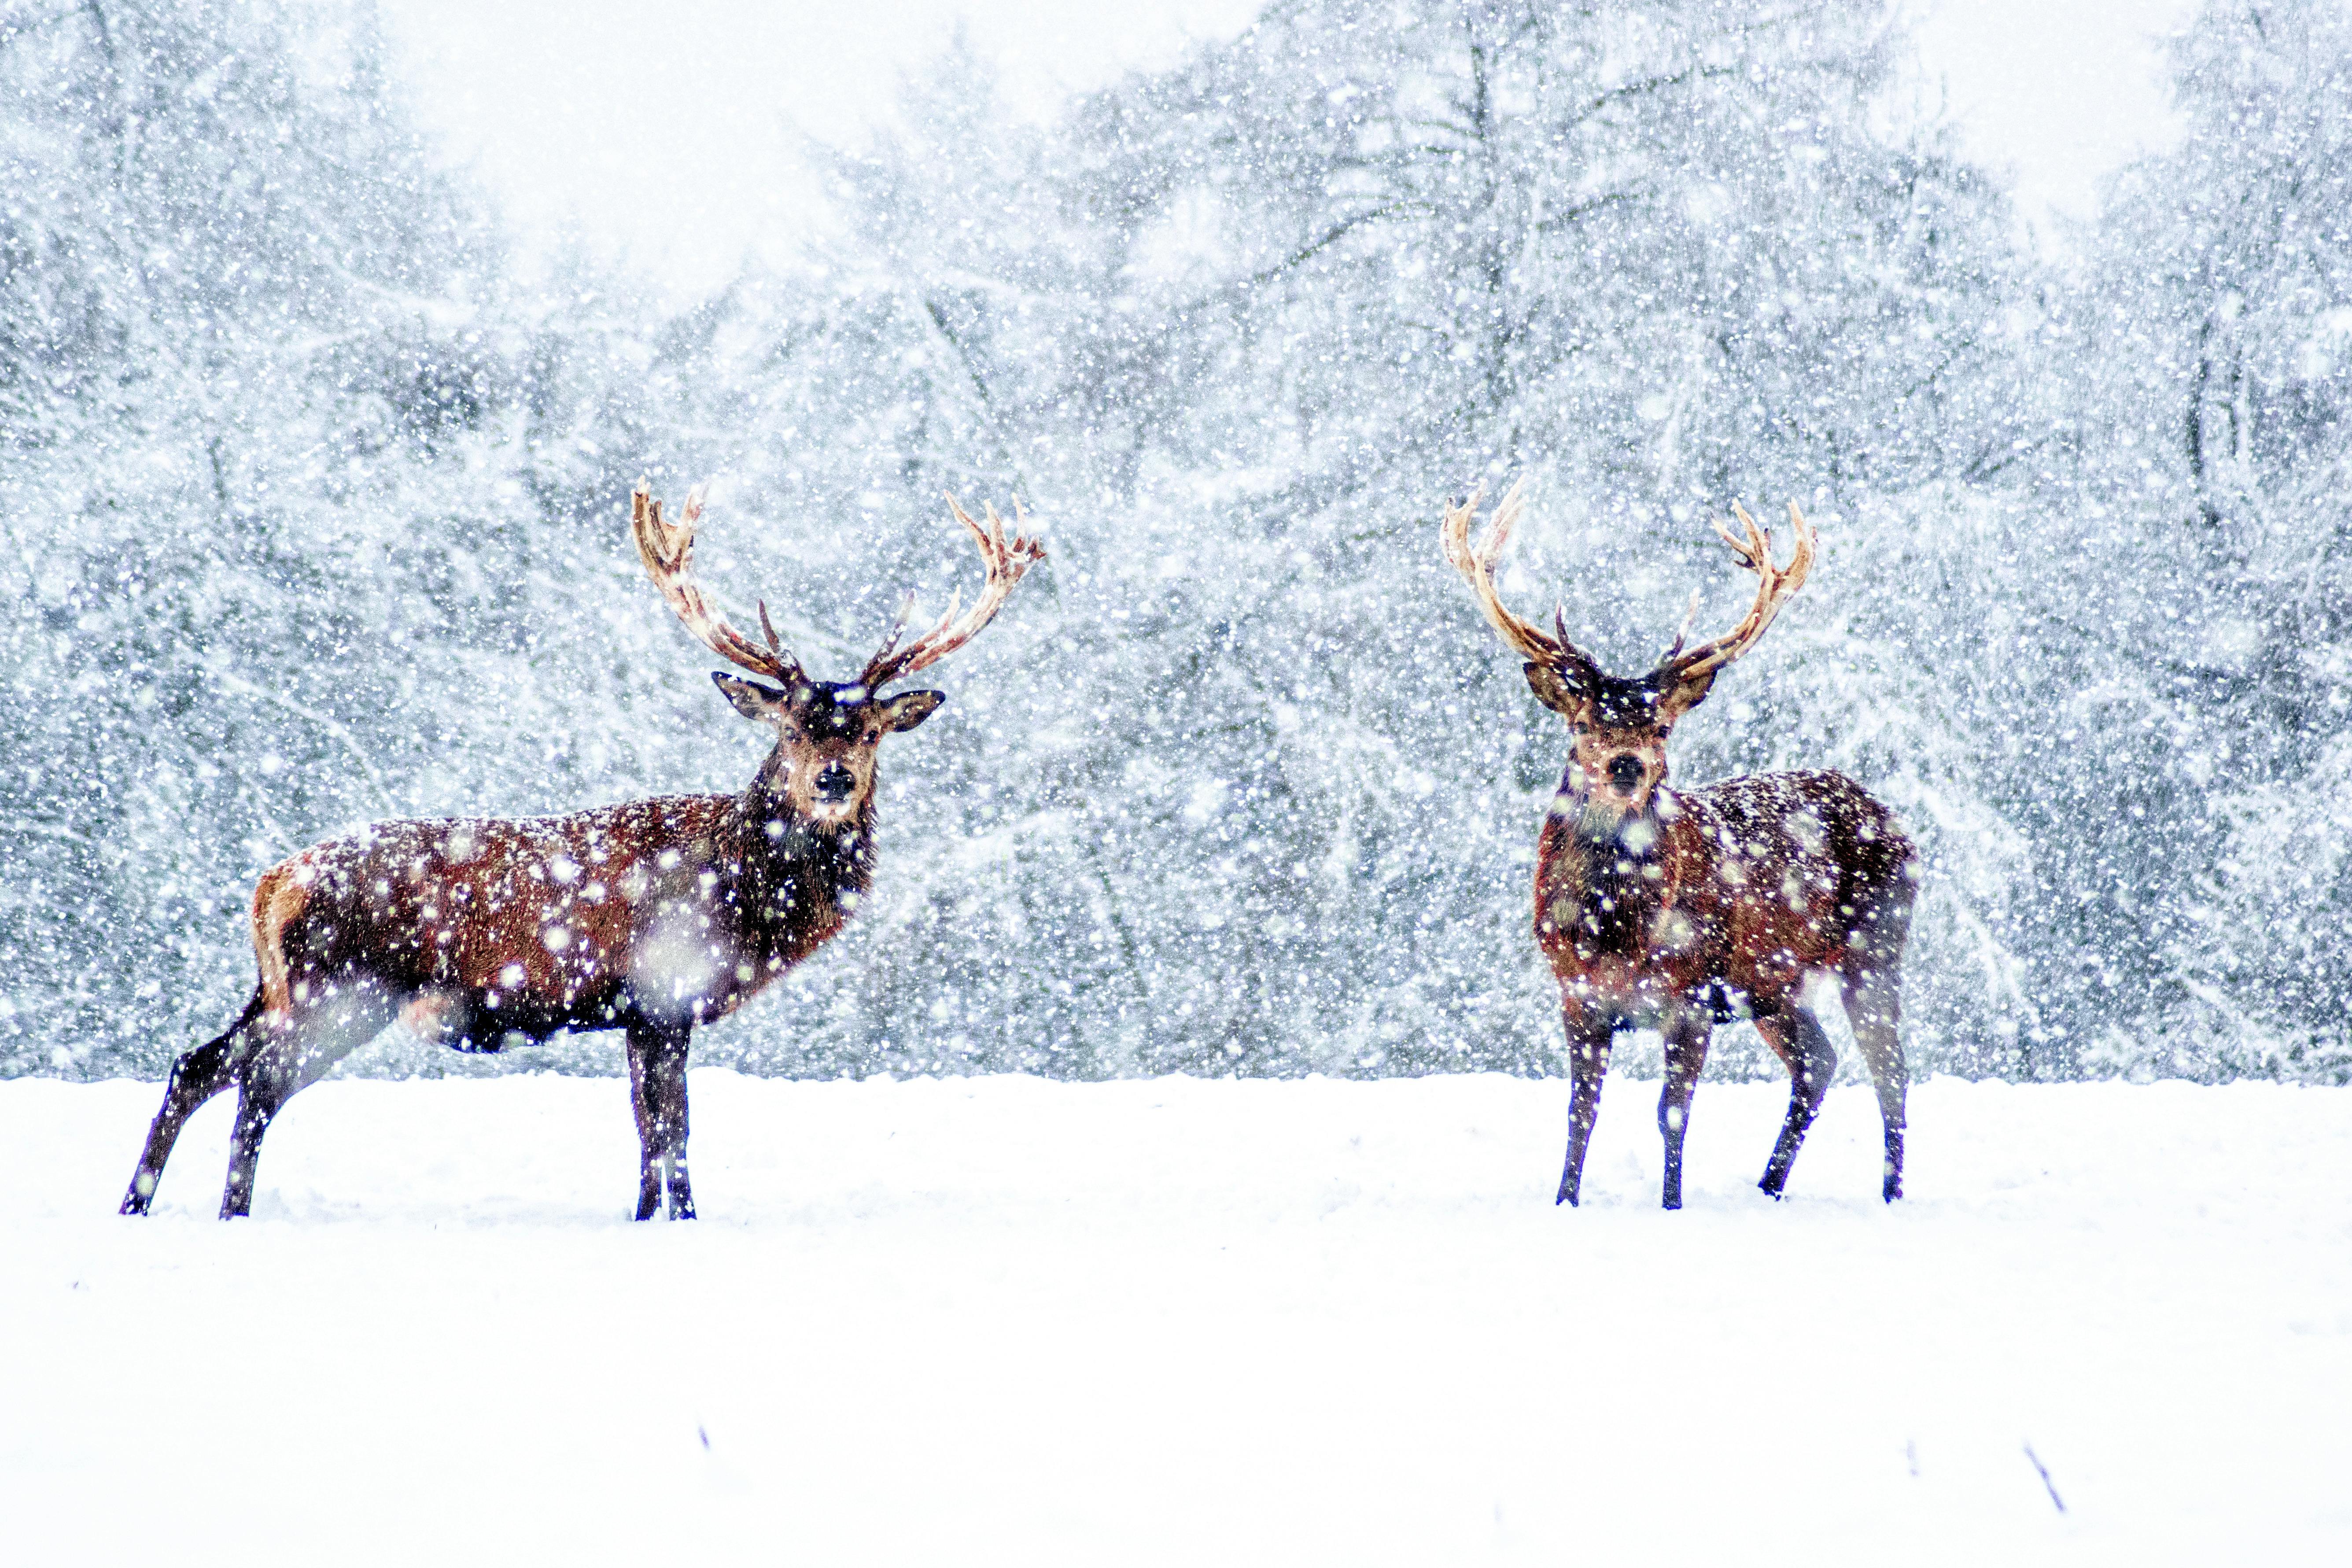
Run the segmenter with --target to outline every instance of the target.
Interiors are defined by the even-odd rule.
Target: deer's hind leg
[[[170,1072],[162,1105],[154,1118],[132,1178],[118,1212],[124,1215],[144,1215],[148,1211],[162,1174],[184,1124],[194,1111],[235,1081],[235,1059],[262,1007],[263,997],[258,986],[241,1015],[228,1029],[212,1040],[180,1056]]]
[[[1901,1196],[1906,1121],[1907,1066],[1897,1031],[1901,1018],[1900,961],[1906,936],[1912,901],[1907,884],[1898,884],[1895,895],[1871,911],[1858,929],[1842,973],[1842,994],[1848,1019],[1872,1076],[1885,1129],[1882,1196],[1889,1204]]]
[[[1871,1073],[1881,1111],[1885,1135],[1882,1196],[1889,1204],[1901,1196],[1906,1121],[1907,1067],[1897,1032],[1900,1016],[1899,989],[1893,975],[1867,972],[1844,984],[1843,995],[1849,1022]]]
[[[1790,1168],[1835,1072],[1836,1056],[1816,1017],[1802,1005],[1790,1005],[1784,1013],[1756,1015],[1754,1022],[1760,1036],[1790,1068],[1791,1081],[1790,1099],[1784,1123],[1759,1187],[1776,1198],[1781,1196]]]
[[[372,1039],[390,1023],[405,995],[395,994],[370,976],[329,988],[284,1015],[264,1016],[257,1026],[261,1042],[239,1062],[235,1074],[239,1094],[220,1217],[226,1219],[249,1215],[261,1141],[274,1117],[295,1093],[315,1082],[350,1052]]]

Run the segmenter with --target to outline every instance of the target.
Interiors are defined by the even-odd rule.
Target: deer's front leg
[[[1578,1205],[1581,1173],[1592,1129],[1597,1120],[1598,1105],[1613,1036],[1613,1026],[1606,1018],[1595,1019],[1572,1004],[1564,1010],[1571,1079],[1571,1100],[1568,1152],[1556,1203]]]
[[[1664,1080],[1658,1110],[1658,1122],[1665,1150],[1661,1201],[1664,1209],[1675,1210],[1681,1208],[1684,1147],[1692,1101],[1711,1039],[1712,1022],[1706,1008],[1684,1006],[1669,1018],[1664,1031]]]
[[[647,1221],[661,1206],[667,1187],[668,1218],[695,1218],[687,1160],[688,1118],[686,1073],[691,1030],[691,1023],[656,1023],[641,1019],[629,1023],[626,1036],[635,1110],[641,1141],[640,1195],[635,1218]]]

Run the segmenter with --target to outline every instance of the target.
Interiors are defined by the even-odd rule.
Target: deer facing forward
[[[1754,605],[1731,632],[1685,650],[1686,628],[1653,670],[1634,679],[1610,676],[1569,640],[1562,616],[1549,633],[1501,604],[1491,574],[1522,508],[1515,485],[1481,542],[1470,541],[1478,497],[1445,511],[1441,537],[1446,557],[1469,581],[1488,620],[1522,658],[1534,694],[1570,722],[1572,752],[1538,838],[1534,933],[1559,984],[1572,1087],[1569,1144],[1557,1201],[1574,1205],[1615,1031],[1653,1026],[1663,1034],[1666,1073],[1657,1116],[1664,1144],[1664,1207],[1680,1208],[1685,1133],[1714,1025],[1744,1010],[1791,1074],[1790,1104],[1759,1186],[1777,1198],[1833,1074],[1837,1059],[1804,994],[1812,976],[1833,976],[1877,1091],[1885,1138],[1882,1195],[1889,1203],[1901,1194],[1907,1075],[1899,1037],[1899,967],[1915,896],[1916,858],[1887,810],[1836,772],[1809,771],[1734,779],[1686,793],[1667,789],[1666,741],[1675,722],[1706,696],[1720,670],[1752,647],[1811,570],[1815,535],[1793,502],[1794,556],[1786,569],[1774,565],[1770,535],[1737,507],[1745,537],[1717,530],[1759,584]]]
[[[774,749],[743,793],[651,799],[544,819],[392,822],[309,848],[262,875],[251,908],[259,980],[243,1013],[223,1035],[177,1059],[121,1212],[145,1213],[183,1124],[200,1105],[233,1085],[239,1093],[221,1217],[248,1214],[262,1135],[287,1100],[394,1020],[458,1049],[492,1051],[566,1030],[624,1029],[642,1156],[636,1218],[694,1216],[687,1159],[687,1057],[693,1029],[732,1012],[839,931],[870,887],[877,747],[886,735],[915,728],[945,700],[937,690],[880,696],[883,686],[933,665],[984,627],[1043,548],[949,504],[981,552],[987,581],[972,609],[902,645],[903,619],[854,682],[813,681],[782,645],[761,605],[763,647],[712,611],[689,569],[701,492],[690,494],[677,525],[641,487],[633,497],[632,531],[646,569],[687,628],[709,650],[774,685],[715,672],[713,679],[739,713],[776,731]]]

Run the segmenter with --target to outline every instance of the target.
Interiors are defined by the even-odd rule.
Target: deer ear
[[[1701,702],[1710,691],[1717,671],[1711,670],[1696,678],[1677,681],[1666,687],[1657,699],[1656,716],[1663,722],[1670,725]]]
[[[1548,707],[1570,719],[1577,718],[1588,705],[1588,699],[1550,664],[1528,660],[1524,666],[1526,679],[1535,695]]]
[[[936,690],[919,690],[902,694],[883,703],[887,729],[893,732],[909,731],[921,723],[945,701],[945,694]]]
[[[788,693],[722,672],[713,671],[713,681],[740,714],[748,719],[774,723],[788,702]]]

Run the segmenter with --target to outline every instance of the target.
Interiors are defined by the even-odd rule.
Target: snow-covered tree
[[[2210,5],[2173,50],[2182,143],[2126,171],[2102,210],[2093,243],[2097,269],[2081,301],[2080,544],[2113,591],[2074,606],[2085,660],[2084,729],[2100,739],[2087,781],[2111,802],[2104,851],[2116,859],[2084,947],[2147,989],[2145,1046],[2110,1041],[2102,1055],[2170,1070],[2341,1074],[2352,1068],[2352,1007],[2343,910],[2352,826],[2346,806],[2347,673],[2352,673],[2352,563],[2343,547],[2352,426],[2352,22],[2332,9],[2225,2]]]
[[[845,236],[810,276],[736,289],[710,346],[673,368],[692,429],[743,432],[722,449],[744,505],[837,541],[845,515],[875,517],[874,564],[936,557],[938,487],[1020,488],[1053,528],[1052,591],[1009,622],[978,703],[990,766],[920,775],[920,814],[981,850],[908,869],[927,891],[872,923],[868,962],[892,975],[815,1058],[920,1067],[940,1060],[892,1021],[939,1005],[991,1024],[976,1059],[1065,1070],[1540,1068],[1557,1048],[1550,1003],[1525,931],[1531,841],[1559,763],[1551,730],[1436,556],[1436,502],[1478,479],[1528,472],[1545,516],[1528,562],[1612,658],[1630,665],[1664,642],[1691,586],[1722,608],[1743,593],[1702,519],[1734,497],[1798,497],[1827,516],[1832,563],[1781,634],[1787,679],[1760,665],[1683,759],[1696,778],[1744,766],[1840,759],[1886,786],[1952,872],[1931,903],[1924,1026],[1955,1061],[1997,1036],[2011,999],[2001,910],[2016,855],[1949,738],[1974,678],[1944,668],[1973,645],[1981,560],[1899,502],[2000,466],[2011,447],[2001,368],[2013,259],[2000,195],[1932,139],[1889,137],[1879,113],[1893,47],[1876,6],[1414,7],[1281,5],[1244,37],[1082,101],[1051,127],[1007,130],[981,68],[954,58],[900,117],[912,129],[836,167]]]
[[[942,716],[885,755],[877,896],[845,936],[697,1055],[780,1072],[1548,1069],[1559,1047],[1551,992],[1526,929],[1534,836],[1565,749],[1435,549],[1440,500],[1524,474],[1535,501],[1504,586],[1530,607],[1557,595],[1577,637],[1614,669],[1646,668],[1698,587],[1701,623],[1738,614],[1748,590],[1706,525],[1732,501],[1804,504],[1824,541],[1811,584],[1675,740],[1680,781],[1794,765],[1843,766],[1897,809],[1928,868],[1906,983],[1914,1063],[1971,1071],[2345,1072],[2346,632],[2334,513],[2347,450],[2347,26],[2332,15],[2217,0],[2177,47],[2183,143],[2127,171],[2063,268],[2021,255],[2003,193],[1900,99],[1904,37],[1877,1],[1654,0],[1609,7],[1282,0],[1250,32],[1033,119],[1007,114],[986,68],[951,50],[870,145],[817,150],[835,209],[804,255],[665,316],[636,283],[582,259],[515,288],[488,206],[422,145],[362,6],[106,0],[0,14],[0,416],[10,700],[0,726],[2,1071],[151,1071],[226,1015],[247,979],[242,899],[263,865],[370,817],[558,809],[666,790],[736,788],[758,752],[639,575],[619,519],[628,481],[716,479],[701,567],[726,597],[764,596],[814,671],[855,669],[910,588],[935,608],[972,570],[939,494],[1029,504],[1054,552],[990,637],[957,663]],[[1717,1059],[1769,1071],[1744,1031],[1726,1032]],[[392,1041],[358,1066],[436,1068]]]
[[[242,900],[258,869],[326,832],[373,817],[538,798],[541,774],[567,771],[548,751],[549,715],[571,705],[520,679],[543,623],[577,626],[577,542],[528,504],[529,341],[499,300],[494,229],[474,198],[436,170],[405,116],[366,12],[338,6],[96,0],[84,5],[10,7],[0,23],[0,440],[8,703],[0,722],[0,824],[13,870],[0,901],[0,960],[11,976],[0,1054],[9,1069],[152,1070],[228,1014],[250,980]]]

